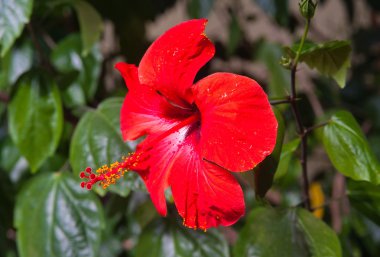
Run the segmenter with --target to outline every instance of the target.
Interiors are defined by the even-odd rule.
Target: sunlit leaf
[[[53,256],[66,257],[72,257],[83,256],[94,257],[98,255],[101,232],[104,226],[103,213],[102,208],[97,198],[90,192],[79,187],[77,181],[73,179],[69,173],[44,173],[31,180],[25,186],[18,197],[15,216],[15,226],[17,229],[17,241],[19,252],[21,257],[49,257]]]
[[[33,0],[1,0],[0,4],[0,55],[2,58],[6,54],[13,44],[15,40],[19,37],[26,23],[28,23],[32,13],[33,5]]]
[[[380,184],[380,166],[365,137],[359,125],[351,113],[344,111],[339,111],[334,114],[328,123],[323,129],[322,137],[324,146],[331,161],[335,168],[344,175],[349,177],[355,180],[368,181],[376,184]]]
[[[12,98],[9,107],[9,131],[12,138],[22,155],[26,158],[30,165],[33,173],[42,165],[43,161],[54,153],[58,145],[61,135],[63,123],[63,119],[62,106],[59,92],[55,83],[50,77],[39,71],[40,72],[30,73],[25,76],[19,81],[16,93]]]

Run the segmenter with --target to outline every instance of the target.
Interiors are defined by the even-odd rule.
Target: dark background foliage
[[[138,64],[149,44],[167,29],[182,21],[192,18],[207,17],[209,21],[206,33],[216,46],[216,57],[197,74],[197,80],[216,71],[234,72],[254,78],[263,86],[273,103],[285,99],[290,93],[290,72],[280,64],[281,57],[294,58],[297,48],[293,46],[301,37],[305,21],[299,13],[297,0],[145,0],[133,1],[111,0],[6,0],[0,2],[0,255],[7,257],[80,256],[166,256],[347,256],[351,257],[380,256],[380,60],[380,3],[375,0],[320,0],[297,69],[298,104],[304,126],[309,127],[328,122],[326,126],[310,131],[307,150],[312,212],[303,209],[299,138],[289,104],[274,105],[280,125],[277,147],[273,154],[253,171],[237,175],[245,193],[247,209],[245,217],[232,227],[221,227],[204,232],[190,230],[182,226],[169,191],[167,198],[169,205],[169,217],[163,218],[156,213],[143,184],[136,174],[128,173],[124,180],[105,191],[99,188],[89,192],[80,188],[78,173],[88,166],[95,168],[119,159],[133,150],[137,142],[123,143],[119,130],[119,111],[127,89],[113,66],[118,60]],[[346,76],[336,78],[339,69],[347,72]]]

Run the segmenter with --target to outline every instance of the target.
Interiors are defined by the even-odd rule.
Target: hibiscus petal
[[[205,35],[204,31],[207,19],[200,19],[198,20],[191,20],[180,24],[168,30],[155,41],[153,43],[146,52],[141,61],[139,67],[139,78],[141,83],[152,87],[159,91],[169,99],[178,105],[185,107],[194,100],[190,89],[196,74],[202,66],[208,62],[213,56],[215,51],[214,46]]]
[[[135,65],[122,62],[118,62],[120,63],[115,64],[115,68],[119,71],[123,78],[129,90],[135,90],[139,88],[140,84],[138,76],[138,70],[136,66]]]
[[[168,188],[168,179],[170,174],[173,169],[173,162],[181,151],[181,146],[185,139],[190,126],[188,125],[162,139],[158,142],[153,144],[152,143],[158,135],[156,134],[149,135],[143,142],[139,144],[137,151],[138,153],[142,153],[144,159],[139,162],[136,172],[142,177],[149,192],[153,203],[160,214],[165,216],[167,211],[164,191]]]
[[[162,96],[157,93],[153,88],[143,85],[141,85],[138,79],[138,71],[136,66],[125,63],[118,63],[115,67],[120,71],[129,89],[129,91],[125,99],[122,107],[120,116],[121,130],[124,140],[133,140],[143,135],[148,134],[167,131],[171,127],[179,122],[184,116],[188,116],[188,112],[172,105]]]
[[[228,171],[208,162],[202,160],[199,151],[199,129],[195,123],[184,127],[164,138],[153,146],[150,143],[154,141],[155,135],[150,135],[139,146],[138,152],[142,152],[146,159],[142,160],[138,166],[143,168],[138,172],[143,179],[150,194],[152,201],[160,215],[166,215],[167,211],[164,191],[171,185],[173,197],[179,213],[183,217],[185,225],[192,228],[198,228],[205,229],[221,225],[230,225],[234,223],[244,214],[245,210],[244,199],[242,189],[235,179]]]
[[[195,103],[199,109],[201,114],[201,137],[200,144],[202,157],[223,167],[232,171],[243,171],[251,169],[255,166],[271,153],[275,145],[277,130],[277,122],[266,95],[262,88],[252,79],[242,76],[229,73],[216,73],[201,80],[192,88],[194,93]]]
[[[236,222],[245,213],[245,207],[243,193],[241,188],[234,177],[227,171],[215,165],[202,160],[198,148],[199,136],[199,132],[195,131],[186,137],[186,139],[176,156],[172,164],[172,171],[169,178],[169,183],[171,187],[174,200],[179,213],[183,218],[184,225],[191,228],[195,228],[206,229],[220,225],[228,226]]]

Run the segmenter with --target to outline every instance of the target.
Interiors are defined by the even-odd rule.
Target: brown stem
[[[308,33],[309,28],[310,24],[310,19],[307,19],[303,35],[294,60],[292,65],[291,72],[291,91],[289,99],[293,115],[295,119],[297,130],[297,132],[301,138],[301,159],[300,159],[302,170],[303,192],[303,196],[306,209],[311,210],[309,191],[309,186],[307,166],[307,147],[308,133],[307,129],[303,125],[300,112],[296,101],[297,97],[296,86],[296,76],[297,66],[300,59],[303,46]]]
[[[305,205],[306,209],[311,210],[310,203],[309,189],[309,185],[307,173],[307,139],[308,135],[307,130],[303,125],[299,109],[297,105],[296,98],[297,97],[296,90],[296,81],[295,83],[296,75],[297,63],[294,64],[291,70],[291,93],[289,98],[292,111],[294,117],[296,122],[297,132],[301,138],[301,158],[300,160],[302,169],[303,191],[303,201]]]

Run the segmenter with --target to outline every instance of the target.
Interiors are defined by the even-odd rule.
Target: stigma
[[[87,188],[85,189],[91,190],[96,183],[104,189],[105,189],[111,185],[117,183],[117,181],[123,177],[125,173],[136,168],[140,160],[142,153],[132,153],[127,156],[123,157],[121,162],[117,161],[109,165],[104,165],[99,168],[94,172],[92,168],[88,167],[83,171],[79,173],[80,178],[84,180],[80,184],[82,188]]]

